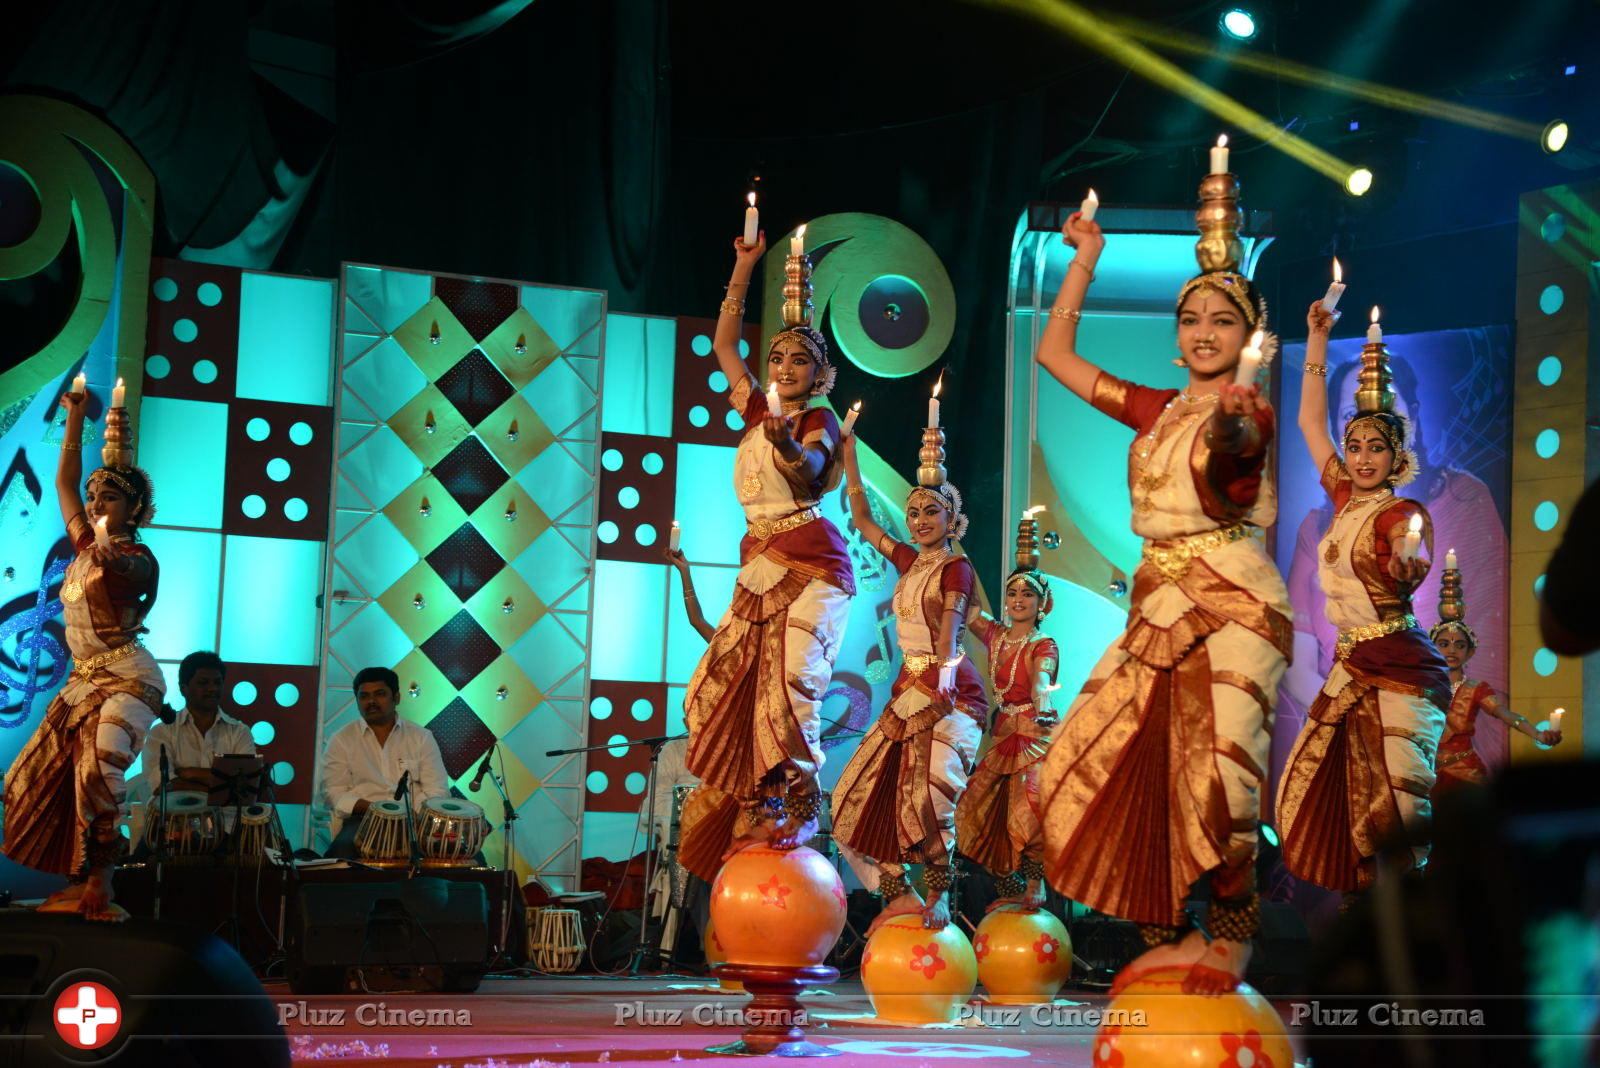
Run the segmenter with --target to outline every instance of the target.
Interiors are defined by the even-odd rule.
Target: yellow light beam
[[[1268,143],[1342,185],[1356,168],[1280,127],[1262,115],[1199,80],[1106,24],[1103,18],[1068,0],[981,0],[987,3],[1033,14],[1130,68],[1141,76],[1188,99],[1240,130]]]
[[[1219,49],[1209,40],[1186,32],[1157,26],[1123,16],[1107,16],[1105,20],[1130,37],[1166,49],[1221,59],[1237,67],[1294,81],[1369,101],[1386,107],[1439,118],[1501,134],[1536,141],[1541,139],[1543,128],[1535,124],[1404,90],[1341,75],[1293,61],[1242,48]]]

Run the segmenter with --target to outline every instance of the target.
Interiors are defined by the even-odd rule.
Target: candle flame
[[[1221,148],[1228,146],[1228,138],[1226,134],[1220,134],[1217,143],[1217,147]]]
[[[1448,551],[1449,554],[1453,554],[1456,552],[1454,548],[1452,546]]]
[[[1088,193],[1088,199],[1098,204],[1099,199],[1094,189],[1091,187]]]
[[[1264,341],[1265,331],[1258,329],[1253,333],[1248,347],[1253,350],[1259,351]]]
[[[807,228],[807,224],[801,224],[797,231],[796,236],[800,238],[804,237]]]
[[[851,411],[858,413],[861,409],[862,405],[862,401],[858,399],[852,406]]]
[[[116,386],[120,388],[124,386],[124,379],[120,376],[117,380]]]
[[[1333,273],[1334,281],[1338,283],[1342,283],[1342,269],[1338,259],[1334,256],[1333,263]]]
[[[756,202],[756,195],[754,191],[751,191],[747,196],[748,203],[752,207],[754,207]]]
[[[1411,534],[1421,534],[1423,523],[1421,513],[1415,513],[1410,517],[1409,530]]]
[[[1035,505],[1024,512],[1024,518],[1031,519],[1037,513],[1046,509],[1046,506],[1042,505]]]
[[[942,386],[943,370],[941,373],[932,392],[932,396],[939,397]]]
[[[1373,306],[1370,317],[1370,321],[1373,323],[1378,323],[1380,316],[1380,310],[1378,306]]]

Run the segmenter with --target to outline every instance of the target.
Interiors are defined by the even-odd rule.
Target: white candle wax
[[[109,547],[111,543],[107,527],[107,519],[104,515],[95,520],[94,527],[94,535],[97,546],[104,548]]]
[[[681,537],[681,528],[679,522],[674,520],[671,525],[669,536],[669,550],[675,552],[680,549]]]
[[[745,213],[743,239],[744,245],[753,247],[757,242],[759,235],[759,212],[755,205],[755,195],[752,191],[748,196],[748,206]]]
[[[859,415],[861,407],[861,401],[858,400],[851,408],[848,412],[841,428],[841,437],[849,437],[853,432],[853,428]]]
[[[1258,330],[1253,334],[1249,343],[1242,352],[1236,370],[1235,385],[1246,387],[1254,384],[1258,373],[1262,357],[1260,346],[1264,338],[1264,333]]]
[[[79,372],[73,380],[70,392],[81,395],[86,392],[86,376],[83,372]]]
[[[1550,715],[1549,721],[1551,730],[1557,732],[1561,731],[1561,724],[1564,713],[1564,708],[1556,708]]]
[[[1402,559],[1409,560],[1416,560],[1419,554],[1422,538],[1422,518],[1420,514],[1413,514],[1410,519],[1407,531],[1404,537],[1402,545]]]
[[[1379,318],[1379,308],[1375,305],[1372,310],[1370,324],[1367,333],[1367,341],[1370,343],[1378,343],[1383,341],[1383,334]]]
[[[1227,147],[1228,141],[1227,134],[1219,135],[1217,143],[1210,151],[1210,174],[1227,174],[1229,169],[1229,151]]]
[[[1080,211],[1082,220],[1086,222],[1093,221],[1100,203],[1094,190],[1091,188],[1086,198],[1081,202]]]
[[[804,255],[804,237],[806,225],[802,224],[791,238],[790,245],[790,254],[796,256]]]
[[[955,683],[955,672],[965,654],[959,654],[953,658],[944,662],[941,667],[939,677],[938,687],[940,691],[953,690]]]
[[[779,418],[782,414],[781,400],[777,391],[777,382],[775,378],[769,381],[767,400],[770,417]]]
[[[1342,281],[1342,272],[1339,262],[1336,257],[1333,262],[1334,278],[1321,302],[1324,310],[1330,313],[1334,312],[1341,297],[1346,288]]]
[[[118,408],[125,406],[125,389],[122,378],[118,378],[116,386],[112,389],[112,396],[111,407]]]
[[[942,371],[930,399],[928,410],[927,428],[933,429],[940,427],[940,405],[939,396],[942,386]]]
[[[1447,551],[1445,563],[1446,569],[1453,570],[1458,569],[1458,560],[1455,550],[1452,548]]]

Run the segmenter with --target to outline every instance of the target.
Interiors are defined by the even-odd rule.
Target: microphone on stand
[[[398,782],[393,800],[400,801],[405,795],[409,781],[409,768],[403,772]]]
[[[169,763],[167,751],[165,745],[161,744],[159,747],[160,752],[159,759],[159,767],[160,777],[163,783],[169,780]]]
[[[491,762],[498,742],[491,744],[491,748],[486,754],[479,766],[470,784],[470,788],[473,793],[480,790],[483,779],[491,772]]]

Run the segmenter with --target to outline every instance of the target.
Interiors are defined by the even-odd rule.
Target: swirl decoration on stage
[[[937,254],[918,234],[894,220],[866,213],[838,213],[807,221],[805,241],[814,269],[811,276],[818,323],[826,313],[827,330],[839,350],[859,368],[879,377],[894,378],[915,374],[931,365],[943,354],[953,334],[957,314],[952,282]],[[777,311],[782,301],[783,257],[768,255],[766,265],[765,334],[770,336],[780,329]],[[771,247],[787,248],[782,238]]]
[[[0,728],[15,728],[29,722],[36,695],[54,693],[64,680],[70,659],[65,650],[65,632],[60,617],[59,585],[72,558],[71,545],[64,537],[52,551],[49,565],[41,576],[37,589],[0,606],[0,689]]]
[[[0,409],[32,396],[63,374],[89,350],[115,305],[117,370],[135,394],[141,378],[155,183],[152,174],[131,146],[105,122],[63,101],[22,94],[0,96],[0,163],[10,204],[0,205],[6,225],[0,229],[0,283],[33,279],[40,285],[61,284],[58,275],[68,269],[78,272],[65,285],[75,293],[55,330],[32,345],[34,351],[0,376]],[[111,203],[106,188],[121,188],[121,203]]]

